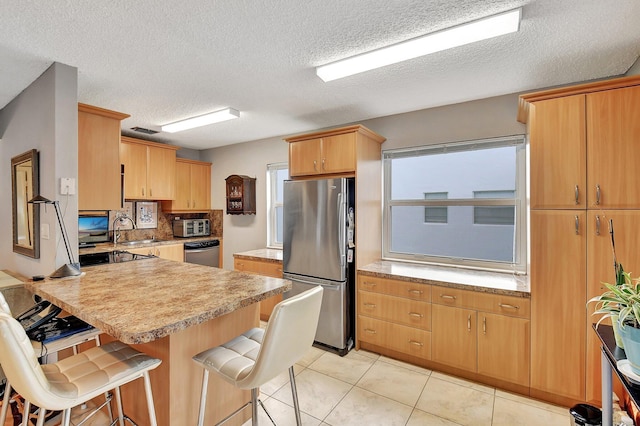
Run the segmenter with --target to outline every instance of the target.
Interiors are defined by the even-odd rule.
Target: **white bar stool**
[[[322,299],[323,289],[319,286],[284,300],[276,305],[265,330],[254,328],[224,344],[195,355],[193,359],[204,368],[202,389],[198,422],[198,426],[203,426],[204,420],[209,372],[212,371],[228,382],[241,389],[251,389],[251,401],[230,415],[219,423],[223,423],[250,404],[252,405],[252,426],[258,425],[257,405],[260,404],[272,421],[271,417],[258,397],[259,388],[282,372],[288,369],[289,373],[297,425],[301,426],[301,420],[296,388],[293,366],[312,346],[316,332]]]
[[[120,426],[125,425],[119,387],[136,379],[143,377],[151,426],[157,426],[149,376],[149,371],[158,367],[161,361],[141,353],[121,342],[112,342],[106,345],[95,347],[52,364],[40,365],[32,345],[20,323],[7,313],[0,312],[0,362],[11,385],[27,400],[40,408],[37,426],[43,426],[47,410],[62,410],[62,426],[69,426],[72,408],[114,389],[118,405]]]
[[[72,348],[74,355],[78,353],[77,346],[91,340],[95,340],[96,346],[100,346],[100,338],[101,331],[95,328],[91,329],[66,337],[57,340],[51,344],[46,345],[47,353],[44,355],[45,359],[48,354],[52,354],[67,348]],[[0,425],[4,425],[9,408],[12,390],[11,383],[7,380],[5,386],[5,392],[0,413]],[[12,315],[10,308],[1,292],[0,295],[0,311]],[[45,346],[42,342],[31,341],[34,350],[40,351],[41,355]],[[29,411],[30,405],[29,401],[25,399],[25,411]],[[111,406],[108,406],[110,418],[112,419]],[[5,377],[4,373],[0,366],[0,376]],[[23,425],[27,426],[27,421],[23,421]]]

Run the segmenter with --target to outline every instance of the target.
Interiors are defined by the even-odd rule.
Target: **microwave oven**
[[[207,219],[181,219],[173,221],[173,231],[174,237],[186,237],[210,236],[210,221]]]

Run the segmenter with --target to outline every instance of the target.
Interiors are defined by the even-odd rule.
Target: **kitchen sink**
[[[150,243],[159,242],[162,240],[158,240],[153,238],[154,239],[149,239],[130,241],[118,242],[118,245],[128,246],[132,246],[140,244],[145,244]]]

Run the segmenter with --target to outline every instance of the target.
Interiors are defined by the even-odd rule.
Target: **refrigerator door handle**
[[[344,229],[346,221],[346,204],[343,192],[339,192],[337,197],[338,211],[338,241],[339,247],[340,263],[341,267],[345,266],[346,257],[345,248],[346,243],[345,240],[345,234]]]

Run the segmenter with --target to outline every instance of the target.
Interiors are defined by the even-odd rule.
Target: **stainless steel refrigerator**
[[[324,290],[319,322],[315,339],[316,343],[335,351],[344,356],[353,346],[355,268],[355,231],[354,178],[334,178],[328,179],[284,182],[284,215],[283,268],[284,278],[293,281],[293,288],[283,296],[287,298],[302,292],[314,286],[321,285]]]

